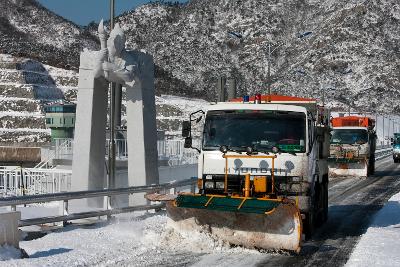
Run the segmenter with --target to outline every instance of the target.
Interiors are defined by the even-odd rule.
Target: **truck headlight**
[[[224,182],[216,182],[216,189],[224,189]]]

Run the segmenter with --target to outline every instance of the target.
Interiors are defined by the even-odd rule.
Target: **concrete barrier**
[[[18,229],[18,223],[21,218],[21,213],[18,211],[15,212],[0,212],[0,246],[7,245],[5,244],[10,245],[19,248],[19,243],[20,237]]]

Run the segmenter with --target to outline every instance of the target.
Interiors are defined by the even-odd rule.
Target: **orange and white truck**
[[[331,119],[331,124],[332,128],[331,135],[329,166],[329,171],[331,175],[342,176],[347,176],[366,177],[373,174],[375,170],[375,153],[376,145],[375,120],[369,117],[357,116],[345,116]]]
[[[192,148],[191,124],[202,120],[195,117],[200,115],[205,119],[202,146],[196,149],[200,152],[198,163],[198,192],[193,194],[187,193],[178,194],[174,202],[167,205],[167,211],[170,225],[179,231],[196,229],[200,226],[201,231],[210,230],[210,234],[232,244],[267,249],[281,249],[299,251],[301,244],[303,228],[306,236],[311,236],[314,228],[327,220],[328,212],[328,179],[329,133],[329,109],[317,105],[317,100],[289,96],[273,95],[263,96],[258,94],[253,97],[246,96],[210,106],[207,112],[198,111],[191,114],[189,121],[183,123],[182,134],[185,139],[185,147]]]

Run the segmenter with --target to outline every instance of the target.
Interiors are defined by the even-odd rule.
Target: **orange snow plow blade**
[[[299,252],[301,247],[302,233],[302,225],[300,212],[295,203],[289,202],[283,202],[266,214],[248,213],[205,209],[176,207],[176,201],[167,201],[168,227],[172,228],[177,232],[186,233],[194,231],[208,232],[212,236],[233,245],[239,245],[248,248],[254,248],[272,250],[283,250]]]

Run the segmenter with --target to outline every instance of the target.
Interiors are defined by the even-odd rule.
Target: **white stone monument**
[[[78,89],[78,98],[75,129],[72,180],[72,191],[102,189],[107,187],[106,156],[106,133],[108,88],[111,81],[126,87],[127,127],[128,159],[128,176],[123,180],[116,181],[116,187],[136,186],[159,183],[157,157],[157,141],[154,78],[154,63],[151,55],[137,51],[129,51],[125,49],[125,34],[117,23],[107,39],[102,20],[99,26],[99,35],[101,46],[101,51],[83,51],[80,56],[80,63]],[[141,196],[130,199],[130,204],[145,204],[145,199]],[[88,202],[92,206],[103,206],[103,199],[93,199]]]

